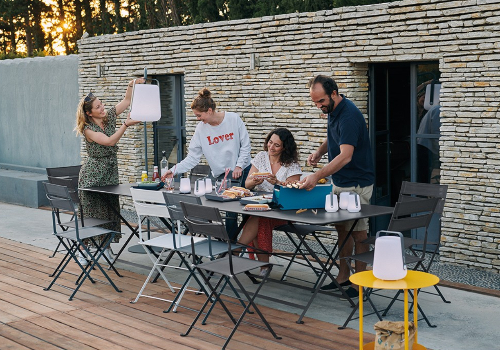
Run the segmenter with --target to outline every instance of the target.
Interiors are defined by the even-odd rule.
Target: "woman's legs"
[[[256,248],[267,251],[272,252],[272,228],[270,228],[270,220],[253,216],[251,216],[248,220],[244,227],[241,235],[238,242],[242,244],[248,245],[252,245]],[[269,254],[255,252],[259,261],[269,262]]]

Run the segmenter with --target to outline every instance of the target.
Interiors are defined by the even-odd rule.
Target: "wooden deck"
[[[0,238],[0,349],[79,349],[121,349],[173,349],[177,350],[200,349],[220,349],[225,340],[194,329],[187,338],[179,335],[187,329],[194,316],[194,311],[181,309],[176,313],[163,313],[167,303],[154,299],[142,298],[135,304],[131,304],[145,279],[144,275],[120,270],[124,277],[120,278],[110,272],[110,276],[123,293],[118,293],[109,285],[85,282],[73,301],[67,301],[71,291],[55,285],[49,292],[43,290],[51,280],[49,275],[59,262],[59,257],[49,258],[50,251],[10,240]],[[358,332],[352,329],[338,330],[337,326],[310,318],[304,318],[305,324],[295,324],[296,315],[261,306],[263,313],[282,340],[275,340],[268,331],[245,324],[241,325],[227,348],[243,350],[266,349],[279,350],[294,349],[313,350],[336,349],[343,350],[358,349]],[[227,336],[233,325],[219,306],[211,315],[205,328],[218,334]],[[186,293],[181,304],[194,308],[199,308],[205,296]],[[148,292],[162,297],[171,298],[163,283],[148,285]],[[76,276],[64,273],[61,278],[68,287],[73,285]],[[253,315],[247,315],[245,319],[261,324]],[[70,263],[71,271],[78,272],[76,263]],[[373,335],[365,334],[365,341],[373,340]],[[99,278],[98,273],[93,271],[93,276]]]

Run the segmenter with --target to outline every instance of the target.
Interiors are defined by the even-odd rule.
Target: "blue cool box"
[[[274,188],[272,201],[276,204],[277,207],[283,210],[302,209],[316,209],[325,207],[325,203],[326,195],[330,194],[332,190],[332,184],[320,184],[310,191],[293,188],[284,187],[277,185]]]

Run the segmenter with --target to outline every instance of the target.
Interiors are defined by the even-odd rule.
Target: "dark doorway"
[[[154,158],[155,165],[159,165],[162,157],[162,152],[165,151],[170,166],[177,163],[184,158],[186,151],[186,138],[185,123],[186,117],[185,112],[184,89],[184,75],[159,75],[154,77],[159,81],[161,98],[161,119],[153,124],[154,130]]]
[[[429,106],[429,101],[424,105],[424,100],[429,98],[429,92],[433,92],[439,88],[439,67],[437,62],[408,62],[406,63],[384,63],[371,65],[369,72],[370,85],[369,106],[369,116],[370,134],[375,165],[375,182],[372,200],[373,204],[393,206],[397,201],[402,181],[413,181],[431,183],[439,183],[439,126],[433,131],[424,125],[429,118],[428,111],[434,112],[440,106]],[[371,220],[370,233],[374,234],[378,231],[387,227],[389,218],[385,217]],[[435,238],[439,233],[439,222],[435,222],[431,230]],[[439,121],[439,110],[436,117]],[[418,231],[411,234],[417,236]],[[435,104],[439,104],[438,99]]]

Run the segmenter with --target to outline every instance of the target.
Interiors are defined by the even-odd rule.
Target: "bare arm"
[[[245,188],[250,189],[252,189],[258,185],[262,183],[263,183],[264,179],[260,178],[261,179],[256,179],[252,174],[258,172],[258,169],[253,165],[252,165],[249,171],[249,175],[246,180],[245,183]]]
[[[309,165],[316,166],[322,157],[323,155],[327,153],[327,140],[325,140],[315,152],[310,155],[309,154],[308,161],[307,159]]]
[[[116,131],[112,136],[108,136],[102,132],[96,132],[92,130],[88,129],[84,129],[84,134],[87,140],[91,142],[95,142],[102,145],[107,146],[114,146],[118,142],[125,132],[128,127],[136,124],[140,121],[135,121],[130,119],[130,113],[124,122]]]
[[[129,82],[124,99],[117,104],[115,108],[116,108],[116,115],[119,115],[129,107],[131,103],[132,93],[132,89],[134,82],[134,80],[136,84],[140,84],[145,82],[144,78],[137,78],[139,79],[132,80]]]
[[[346,144],[342,144],[344,145],[340,145],[340,154],[336,156],[333,160],[321,169],[315,173],[305,178],[300,188],[309,190],[313,189],[316,185],[319,179],[326,177],[335,173],[341,169],[347,164],[351,161],[354,149],[354,146]]]

